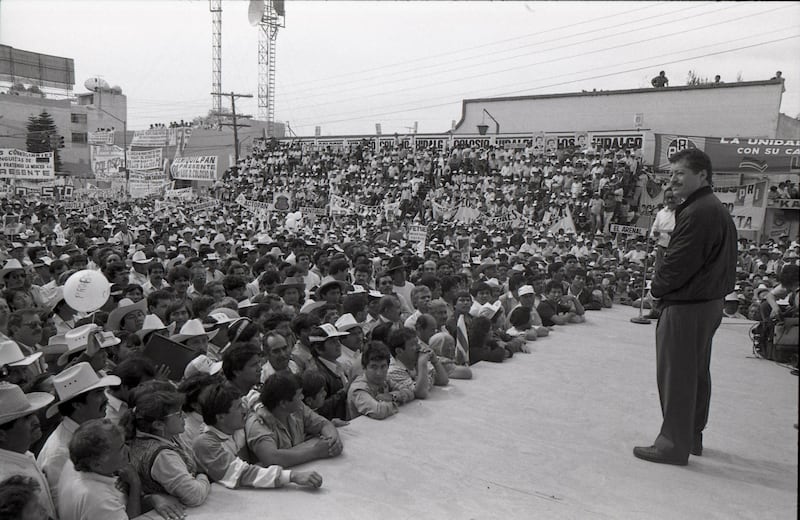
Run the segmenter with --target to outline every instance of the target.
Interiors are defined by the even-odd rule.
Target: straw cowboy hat
[[[158,316],[154,314],[147,314],[144,319],[142,329],[133,333],[141,340],[150,333],[162,330],[167,332],[170,335],[174,333],[174,323],[168,326],[164,324]]]
[[[318,298],[321,298],[322,294],[332,287],[337,286],[339,287],[342,294],[347,294],[348,284],[345,282],[337,280],[330,276],[325,276],[321,281],[319,285],[316,290],[316,294]]]
[[[15,341],[11,340],[6,340],[4,341],[0,341],[0,367],[6,366],[11,366],[15,367],[22,366],[26,366],[30,365],[40,358],[44,354],[40,351],[28,356],[25,356]]]
[[[109,330],[119,330],[122,322],[127,315],[138,310],[147,315],[147,301],[143,299],[135,303],[131,300],[127,298],[124,298],[118,302],[118,307],[110,313],[105,327]]]
[[[0,271],[0,279],[5,279],[6,275],[13,271],[21,270],[25,271],[23,266],[16,258],[12,258],[8,260]]]
[[[111,332],[103,331],[97,324],[87,324],[67,331],[64,335],[64,342],[66,349],[57,360],[58,367],[66,364],[71,356],[86,349],[88,345],[90,333],[100,332],[100,348],[105,348],[120,344],[122,341]]]
[[[305,280],[301,277],[287,277],[283,282],[275,287],[275,292],[280,296],[282,296],[284,292],[290,288],[295,288],[301,292],[305,290]]]
[[[189,339],[201,336],[206,336],[210,340],[214,338],[218,332],[218,330],[214,330],[207,332],[204,327],[202,322],[198,319],[191,319],[184,324],[179,333],[170,337],[171,340],[178,343],[182,343]]]
[[[58,405],[90,391],[111,386],[117,386],[121,384],[121,379],[116,376],[109,376],[99,377],[88,362],[82,362],[76,364],[53,376],[52,377],[53,385],[59,400],[48,408],[45,416],[52,417],[56,413]]]
[[[31,414],[43,408],[49,404],[54,400],[54,396],[48,393],[42,392],[33,392],[26,395],[19,386],[6,382],[0,382],[0,425],[9,423],[17,419]]]
[[[299,314],[310,314],[326,306],[328,302],[322,301],[317,301],[309,299],[305,301],[305,302],[299,311]]]

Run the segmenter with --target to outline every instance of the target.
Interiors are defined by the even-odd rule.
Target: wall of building
[[[778,123],[777,138],[788,139],[800,139],[800,119],[794,118],[781,113],[779,114]]]
[[[606,131],[636,128],[648,129],[653,132],[691,135],[720,136],[777,137],[783,81],[744,82],[692,87],[677,87],[577,93],[516,97],[464,100],[462,104],[462,117],[455,130],[456,134],[476,134],[478,125],[489,125],[488,133],[495,133],[495,122],[482,111],[486,110],[500,123],[500,133],[592,131]]]
[[[115,127],[118,131],[115,137],[121,147],[123,141],[122,132],[123,124],[98,109],[98,107],[124,121],[127,114],[127,100],[125,95],[104,92],[79,94],[76,102],[66,99],[58,99],[0,94],[0,148],[11,148],[26,149],[26,125],[30,116],[37,116],[43,111],[47,111],[53,119],[58,131],[64,138],[65,147],[59,153],[63,164],[62,171],[82,175],[90,172],[90,148],[87,142],[87,134],[98,129]]]

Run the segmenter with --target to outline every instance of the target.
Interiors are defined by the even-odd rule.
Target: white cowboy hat
[[[127,314],[138,310],[147,315],[147,302],[145,298],[135,303],[131,300],[127,298],[124,298],[118,302],[118,307],[109,314],[106,324],[106,329],[114,331],[115,330],[119,330],[122,322]]]
[[[11,340],[6,340],[4,341],[0,341],[0,367],[7,365],[10,366],[27,366],[33,363],[41,357],[43,353],[41,352],[37,352],[29,356],[25,356],[15,341]]]
[[[353,328],[361,326],[355,319],[351,313],[346,313],[339,318],[335,323],[335,326],[339,331],[344,332],[348,331]]]
[[[56,414],[58,404],[68,401],[77,396],[96,389],[112,386],[117,386],[121,384],[121,379],[116,376],[109,376],[99,377],[88,362],[82,362],[74,365],[53,376],[52,377],[53,385],[59,400],[48,408],[45,416],[50,417]]]
[[[191,338],[202,336],[207,336],[209,340],[213,339],[218,332],[218,330],[214,330],[207,332],[204,327],[202,322],[198,319],[190,319],[184,324],[179,333],[170,337],[171,340],[178,343],[182,343]]]
[[[326,323],[319,326],[325,335],[323,336],[309,336],[309,342],[323,342],[331,338],[348,336],[350,334],[347,332],[341,332],[337,330],[335,326],[328,323]]]
[[[70,356],[87,348],[89,339],[89,335],[95,332],[99,332],[102,337],[100,339],[100,348],[105,348],[119,344],[122,341],[111,332],[103,331],[97,324],[87,324],[67,331],[64,335],[64,340],[66,349],[57,360],[58,366],[64,366],[68,361]]]
[[[148,334],[155,331],[166,330],[168,334],[172,334],[174,331],[174,323],[168,326],[164,324],[158,316],[154,314],[146,314],[141,330],[135,332],[134,334],[140,338],[138,339],[143,339]]]
[[[23,265],[15,258],[10,258],[5,264],[0,272],[0,279],[4,279],[6,275],[12,271],[22,270],[24,271]]]
[[[42,392],[33,392],[26,395],[19,386],[4,381],[0,383],[0,425],[9,423],[17,419],[31,414],[43,408],[49,404],[54,400],[54,396],[48,393]]]
[[[136,251],[133,255],[131,259],[132,263],[149,263],[153,260],[151,258],[147,258],[145,253],[142,251]]]

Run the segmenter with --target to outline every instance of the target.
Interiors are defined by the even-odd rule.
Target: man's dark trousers
[[[656,329],[657,369],[657,379],[663,418],[661,431],[654,444],[660,450],[675,459],[687,459],[695,436],[702,433],[707,423],[711,390],[710,361],[713,335],[721,323],[723,300],[695,303],[667,303],[663,309]]]

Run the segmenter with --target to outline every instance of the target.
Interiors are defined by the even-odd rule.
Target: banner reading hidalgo
[[[160,147],[168,145],[168,128],[150,128],[152,129],[134,131],[134,135],[131,144],[132,146],[153,147]]]
[[[128,154],[128,168],[132,170],[145,170],[162,168],[162,148],[155,148],[148,150],[136,151],[130,150]]]
[[[693,148],[701,149],[710,156],[714,172],[757,173],[777,173],[800,172],[800,140],[769,139],[741,137],[735,138],[682,136],[667,134],[655,134],[656,139],[655,150],[655,159],[658,169],[664,170],[669,168],[668,158],[677,151]]]
[[[212,181],[216,179],[217,160],[217,156],[196,156],[192,157],[181,157],[175,158],[169,169],[173,179],[192,180],[201,180]]]
[[[4,148],[0,150],[0,178],[29,179],[55,179],[53,152],[37,153],[33,153],[15,149]]]

